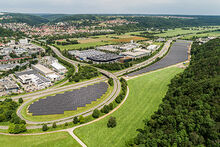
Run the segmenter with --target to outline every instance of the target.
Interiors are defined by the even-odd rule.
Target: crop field
[[[101,98],[99,98],[95,101],[91,101],[91,104],[86,104],[86,106],[84,107],[77,107],[77,109],[76,110],[68,111],[64,111],[64,114],[60,114],[46,115],[34,115],[34,116],[30,113],[28,113],[28,106],[32,104],[33,102],[28,103],[30,104],[25,105],[21,112],[22,116],[26,119],[32,121],[40,122],[41,121],[49,121],[63,118],[75,115],[82,112],[86,111],[90,109],[104,101],[110,94],[112,92],[113,88],[114,87],[110,86],[109,87],[105,93]],[[83,92],[82,95],[88,94],[87,92]],[[96,91],[92,92],[95,93],[95,92]],[[60,93],[61,95],[63,94],[61,93]],[[80,102],[80,101],[81,100],[77,101]],[[92,86],[94,86],[93,84]],[[53,96],[52,94],[51,96]],[[82,99],[84,99],[83,97]],[[74,99],[73,101],[75,101]],[[64,106],[65,108],[65,105]]]
[[[86,38],[73,38],[70,40],[76,40],[80,43],[79,44],[67,45],[55,45],[58,47],[62,50],[66,49],[66,50],[83,49],[93,47],[105,45],[116,44],[130,42],[132,40],[136,41],[143,40],[147,40],[147,38],[140,37],[134,36],[129,35],[129,34],[120,35],[112,34],[108,34],[110,35],[105,35],[93,36]],[[134,31],[133,33],[135,33]]]
[[[220,26],[216,26],[215,28],[205,28],[207,29],[199,28],[192,28],[195,30],[184,30],[180,28],[173,29],[175,30],[170,29],[164,33],[157,34],[154,36],[163,37],[170,37],[179,35],[190,34],[195,34],[199,32],[209,31],[213,30],[220,29]]]
[[[151,71],[166,67],[172,65],[182,62],[186,61],[188,58],[188,53],[187,53],[190,43],[191,42],[186,41],[182,42],[181,40],[180,42],[176,42],[171,46],[170,50],[166,56],[159,61],[147,67],[131,73],[127,75],[130,76],[134,76]]]
[[[99,121],[89,125],[77,129],[73,132],[87,145],[91,147],[108,147],[110,146],[121,147],[125,146],[125,142],[133,138],[137,134],[136,129],[141,128],[144,126],[143,118],[149,118],[157,109],[168,89],[168,85],[173,77],[184,70],[176,67],[172,67],[168,68],[162,70],[153,72],[128,81],[128,85],[130,90],[129,96],[125,102],[119,109],[109,116]],[[110,116],[116,117],[117,125],[115,128],[107,128],[107,122]]]
[[[60,133],[55,133],[40,135],[21,136],[14,136],[0,135],[0,143],[2,147],[72,147],[80,147],[80,146],[77,141],[76,141],[66,132],[58,132]]]

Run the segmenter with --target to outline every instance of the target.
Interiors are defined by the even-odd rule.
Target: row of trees
[[[78,44],[80,43],[76,40],[72,40],[66,39],[66,41],[61,41],[63,42],[57,41],[56,44],[59,45],[69,45],[74,44]]]
[[[143,129],[138,129],[138,134],[133,141],[129,142],[129,145],[133,145],[158,146],[219,146],[219,125],[220,115],[219,111],[220,107],[219,103],[220,91],[219,85],[220,81],[219,76],[220,69],[219,65],[220,59],[220,39],[216,39],[208,42],[208,43],[201,45],[194,43],[192,47],[192,58],[189,67],[181,74],[172,79],[167,93],[163,100],[163,103],[159,106],[158,111],[153,114],[150,119],[145,119],[145,125]]]

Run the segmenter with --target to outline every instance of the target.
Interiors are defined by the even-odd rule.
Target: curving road
[[[91,115],[94,109],[100,109],[106,104],[108,104],[112,102],[117,97],[121,90],[121,87],[120,82],[117,77],[113,74],[109,72],[99,68],[96,68],[97,70],[108,77],[110,77],[113,79],[114,83],[114,87],[112,92],[108,97],[108,98],[98,105],[86,111],[73,116],[68,117],[52,121],[33,122],[33,121],[26,120],[21,114],[21,112],[25,105],[38,98],[41,97],[69,90],[78,88],[85,87],[85,86],[106,80],[106,78],[100,78],[87,81],[79,83],[73,86],[74,85],[63,86],[65,87],[60,87],[53,89],[49,89],[45,92],[40,94],[35,95],[29,100],[24,103],[19,107],[17,111],[17,115],[22,119],[26,121],[29,124],[37,124],[50,123],[63,121],[62,123],[68,122],[67,121],[68,119],[72,119],[75,116],[81,115],[86,116]],[[89,64],[82,63],[75,61],[69,59],[65,57],[60,53],[58,49],[52,46],[49,46],[60,58],[72,64],[72,65],[76,65],[80,64],[84,65],[88,65]]]
[[[151,63],[157,59],[158,57],[162,57],[168,50],[172,41],[173,40],[168,40],[164,45],[160,52],[151,58],[139,64],[137,64],[131,67],[120,71],[115,73],[114,74],[104,70],[97,68],[99,71],[108,76],[113,78],[114,80],[114,85],[117,85],[117,87],[115,86],[113,91],[109,97],[102,103],[97,106],[100,110],[104,104],[108,104],[110,103],[116,98],[120,91],[119,89],[121,86],[119,81],[115,75],[119,76],[131,71],[132,71],[147,65]],[[26,104],[40,97],[46,96],[48,95],[57,93],[74,89],[79,88],[92,84],[106,80],[108,79],[104,77],[100,77],[102,78],[98,78],[87,81],[66,86],[60,87],[54,87],[50,89],[46,89],[46,90],[33,93],[24,95],[22,97],[25,99],[27,99],[31,97],[31,99],[27,101],[18,108],[17,114],[22,118],[23,118],[20,113],[25,104]],[[55,53],[61,58],[69,62],[74,65],[81,64],[85,65],[85,63],[80,63],[76,61],[73,61],[63,56],[59,51],[59,50],[52,46],[50,46]],[[71,118],[70,117],[67,118],[65,118],[53,121],[48,121],[48,123],[55,122],[55,121],[59,123],[57,124],[64,124],[62,123],[73,121],[69,119]],[[86,115],[90,115],[95,108],[93,110],[85,112],[83,115],[88,116]],[[44,122],[33,122],[27,121],[27,123],[37,124],[46,123]],[[38,126],[32,126],[27,128],[30,128],[28,129],[39,128],[39,126]],[[15,99],[17,99],[21,97],[22,96],[16,96],[12,98]],[[72,119],[73,116],[71,116]]]

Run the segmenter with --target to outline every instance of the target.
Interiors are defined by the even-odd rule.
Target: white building
[[[151,53],[151,51],[143,49],[137,48],[139,49],[135,49],[132,51],[122,52],[121,55],[130,57],[136,59],[136,58],[140,58],[145,56],[149,56]]]
[[[48,75],[52,74],[56,73],[55,72],[48,68],[40,64],[35,64],[37,65],[32,65],[32,69],[33,69],[38,72],[42,74],[47,77]]]
[[[60,73],[61,74],[65,74],[67,71],[66,67],[65,67],[59,63],[58,62],[54,62],[50,65],[54,68],[54,70]]]
[[[58,76],[58,75],[54,73],[55,74],[50,74],[46,76],[52,81],[56,81],[60,80],[60,76]]]
[[[151,45],[147,47],[147,49],[153,51],[157,49],[158,47],[158,45]]]
[[[20,39],[19,42],[20,44],[24,45],[28,44],[28,39],[26,38],[24,39]]]

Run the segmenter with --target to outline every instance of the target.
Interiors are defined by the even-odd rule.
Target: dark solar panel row
[[[29,113],[32,113],[32,115],[44,115],[59,114],[63,114],[65,110],[66,111],[76,110],[78,106],[79,107],[82,107],[87,105],[85,104],[89,104],[93,101],[95,101],[99,98],[107,91],[108,87],[108,85],[104,82],[102,82],[97,84],[86,86],[88,87],[82,87],[82,88],[71,91],[68,91],[62,94],[58,94],[54,96],[48,96],[48,97],[44,99],[39,99],[41,100],[37,101],[30,105],[29,109],[28,107]]]
[[[182,41],[178,41],[174,43],[173,43],[172,47],[171,47],[169,52],[164,58],[148,67],[142,69],[132,73],[128,74],[128,76],[133,76],[137,75],[151,71],[166,67],[172,65],[182,62],[187,60],[188,56],[188,52],[187,54],[188,48],[191,42],[187,41],[180,40]]]

